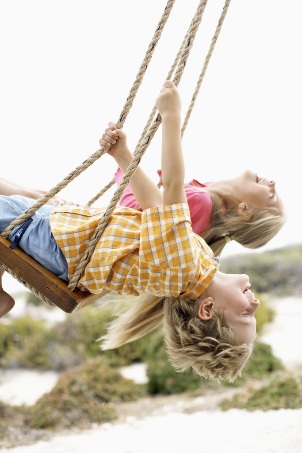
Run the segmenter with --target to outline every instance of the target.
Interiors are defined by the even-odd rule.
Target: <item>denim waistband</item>
[[[30,217],[30,218],[26,220],[22,225],[21,223],[21,227],[19,230],[16,234],[14,240],[11,244],[9,248],[13,249],[17,247],[19,244],[23,235],[33,220],[34,219]]]

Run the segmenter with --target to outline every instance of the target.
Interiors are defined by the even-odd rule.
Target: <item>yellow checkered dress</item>
[[[187,297],[196,298],[201,295],[211,282],[218,268],[218,264],[214,259],[213,253],[202,238],[192,232],[189,209],[187,203],[173,205],[147,209],[142,212],[126,207],[117,206],[97,245],[81,279],[79,285],[80,289],[86,289],[93,293],[101,293],[103,289],[122,294],[136,295],[149,293],[159,296]],[[69,279],[73,274],[80,258],[85,251],[99,221],[105,209],[100,209],[70,206],[54,207],[50,217],[50,224],[54,237],[67,259]]]

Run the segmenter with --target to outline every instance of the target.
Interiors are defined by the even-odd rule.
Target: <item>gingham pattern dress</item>
[[[90,261],[86,266],[84,274],[80,280],[79,287],[88,290],[92,293],[101,293],[103,289],[122,294],[136,295],[149,293],[158,296],[188,297],[194,299],[201,295],[211,282],[218,268],[212,251],[201,237],[192,232],[189,209],[186,203],[154,207],[141,212],[127,207],[117,206],[96,246]],[[56,241],[67,259],[69,280],[73,274],[80,258],[85,251],[105,210],[83,207],[62,206],[53,208],[50,218],[50,225]]]

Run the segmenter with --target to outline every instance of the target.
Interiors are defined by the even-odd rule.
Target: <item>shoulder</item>
[[[203,191],[203,188],[199,186],[195,186],[187,185],[185,187],[185,191],[190,210],[198,210],[202,208],[203,210],[208,208],[212,208],[212,201],[210,193],[205,189]]]

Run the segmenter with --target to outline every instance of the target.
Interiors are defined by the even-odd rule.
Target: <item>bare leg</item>
[[[28,188],[22,186],[9,181],[2,178],[0,178],[0,194],[8,196],[13,195],[21,195],[30,198],[37,199],[44,195],[47,192],[39,190]]]
[[[4,273],[4,269],[0,268],[0,318],[4,316],[6,314],[14,307],[15,303],[14,299],[6,292],[3,290],[2,283],[2,277]]]
[[[27,188],[23,186],[19,185],[7,180],[0,178],[0,195],[10,196],[13,195],[19,195],[34,199],[38,199],[46,194],[46,192],[38,189]],[[47,204],[56,205],[67,205],[65,204],[79,206],[78,204],[71,202],[65,200],[58,197],[59,196],[55,196],[47,202]]]
[[[13,195],[21,195],[33,199],[37,199],[44,195],[44,191],[34,189],[26,188],[17,184],[11,182],[0,177],[0,194],[8,196]],[[2,282],[2,278],[4,271],[0,266],[0,318],[6,314],[14,307],[15,303],[14,299],[5,291],[3,289]]]

